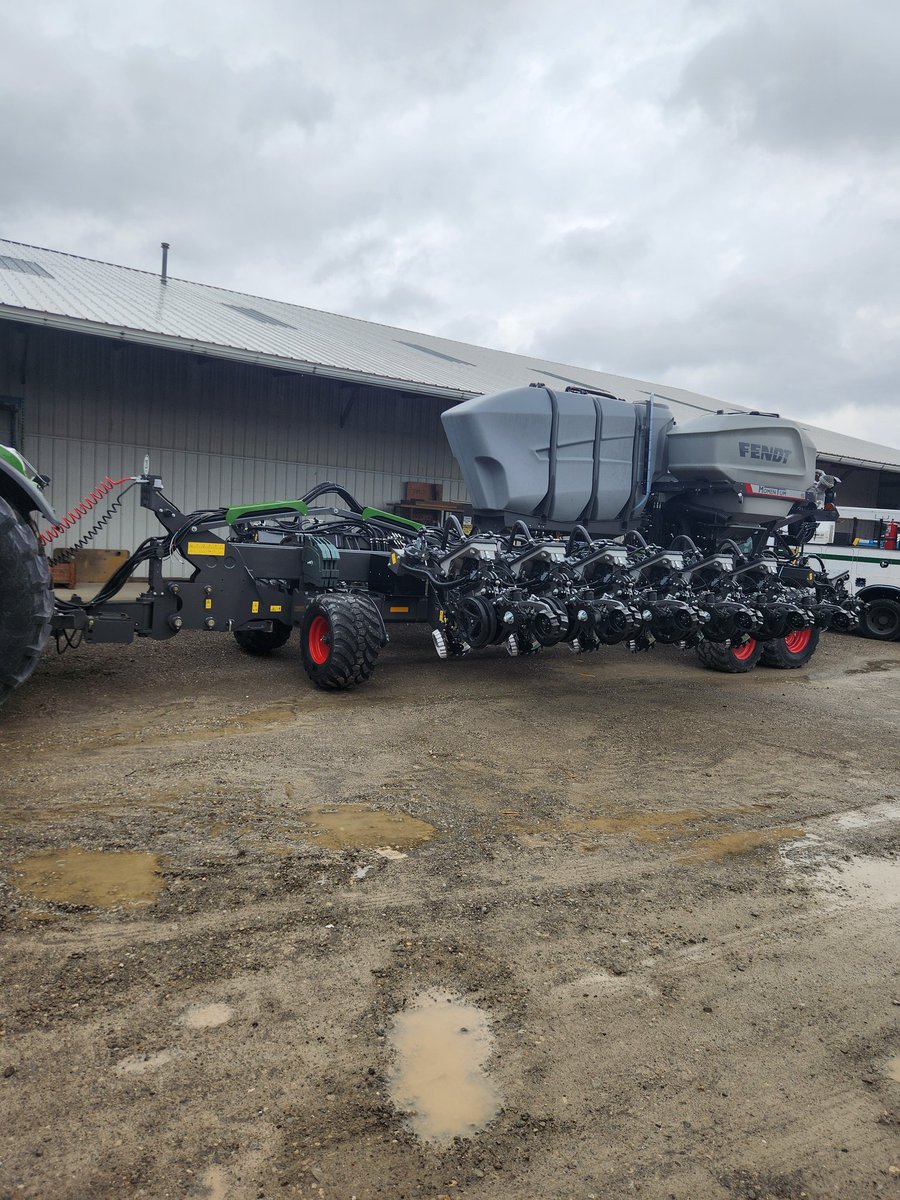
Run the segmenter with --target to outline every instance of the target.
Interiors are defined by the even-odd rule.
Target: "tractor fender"
[[[52,523],[56,523],[55,513],[28,472],[28,465],[18,452],[4,446],[0,446],[0,495],[4,498],[26,518],[35,511],[40,513]]]
[[[900,601],[900,586],[889,584],[871,584],[860,589],[855,594],[853,598],[867,602],[877,599],[888,599]]]

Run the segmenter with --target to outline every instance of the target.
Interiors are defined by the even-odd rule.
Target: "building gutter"
[[[71,332],[92,334],[114,340],[195,354],[321,378],[325,378],[407,392],[411,391],[443,399],[461,401],[480,393],[432,384],[412,379],[403,379],[274,355],[125,327],[120,327],[98,322],[0,305],[0,319],[9,318],[24,323]]]

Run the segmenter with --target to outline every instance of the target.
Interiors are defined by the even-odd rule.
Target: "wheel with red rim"
[[[374,601],[366,595],[333,594],[320,597],[307,607],[301,627],[301,645],[304,667],[311,681],[317,686],[327,690],[347,690],[368,679],[373,671],[378,654],[387,640],[383,619]]]
[[[743,643],[727,645],[719,642],[703,641],[698,645],[697,650],[701,663],[709,669],[725,673],[745,673],[753,669],[760,660],[763,644],[749,637]]]
[[[793,631],[784,637],[764,643],[760,660],[763,665],[780,669],[794,669],[804,666],[809,660],[817,648],[820,636],[820,630],[807,627]]]
[[[307,649],[312,660],[316,665],[320,666],[326,663],[331,652],[331,637],[330,624],[324,616],[316,616],[310,623],[307,633]]]

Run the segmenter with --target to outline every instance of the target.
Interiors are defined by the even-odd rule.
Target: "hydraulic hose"
[[[674,550],[678,542],[685,542],[692,551],[698,554],[702,554],[695,542],[686,534],[678,534],[672,541],[669,548]]]
[[[65,564],[72,561],[77,553],[88,545],[90,541],[101,532],[121,507],[124,496],[134,486],[136,481],[132,481],[118,496],[91,528],[72,546],[58,549],[53,555],[51,561],[53,565]],[[60,533],[62,528],[58,526],[59,532],[52,530],[45,535],[41,534],[42,544],[48,544],[42,540],[46,537],[48,541]]]
[[[516,536],[519,531],[522,531],[527,541],[533,541],[531,532],[528,526],[523,520],[519,519],[512,526],[508,540],[507,547],[510,551],[514,548]]]
[[[302,502],[308,505],[314,500],[323,495],[333,493],[346,503],[352,512],[361,514],[363,509],[359,502],[342,486],[331,481],[323,481],[299,498]]]
[[[446,550],[448,543],[448,536],[451,529],[456,532],[459,540],[464,542],[466,537],[462,525],[454,513],[450,513],[445,516],[443,539],[442,537],[442,547]]]
[[[114,488],[133,479],[133,477],[125,477],[115,481],[108,476],[87,495],[66,514],[61,521],[39,535],[40,544],[45,546],[59,537],[96,507]],[[92,531],[84,540],[89,540],[93,535]],[[110,514],[105,517],[108,521]]]
[[[570,556],[574,551],[576,544],[576,535],[578,535],[578,540],[583,542],[590,546],[593,544],[590,536],[584,525],[578,524],[573,528],[568,541],[566,551],[566,557]]]
[[[442,580],[425,567],[416,567],[404,562],[402,566],[403,573],[426,579],[434,587],[444,593],[464,586],[472,582],[470,578],[465,578],[454,580]]]

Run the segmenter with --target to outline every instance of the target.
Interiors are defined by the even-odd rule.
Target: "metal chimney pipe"
[[[162,254],[161,283],[167,284],[167,261],[170,244],[166,242],[161,242]]]

